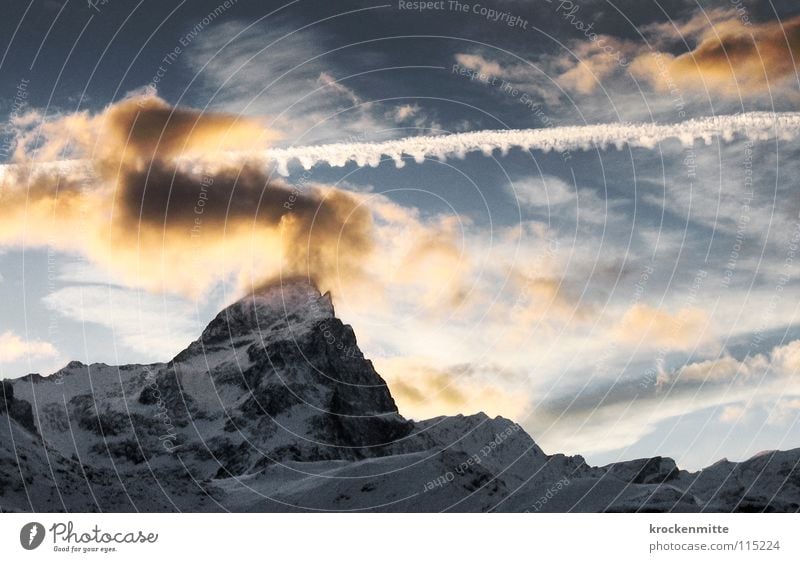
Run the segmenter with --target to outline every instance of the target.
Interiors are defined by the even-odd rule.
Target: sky
[[[402,413],[415,419],[481,411],[517,420],[546,451],[580,454],[594,464],[654,455],[670,456],[692,470],[724,458],[742,460],[764,450],[800,447],[800,386],[798,138],[800,7],[791,1],[511,0],[430,3],[346,1],[22,1],[8,5],[0,32],[0,378],[53,372],[72,360],[116,364],[168,361],[196,337],[219,310],[270,278],[308,275],[333,296],[338,317],[354,327],[361,348],[387,381]],[[526,131],[513,138],[490,131]],[[403,138],[404,151],[385,148]]]

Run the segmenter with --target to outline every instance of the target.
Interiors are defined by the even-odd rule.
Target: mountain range
[[[386,383],[359,349],[353,329],[336,318],[331,298],[305,280],[269,284],[221,311],[194,342],[167,363],[114,366],[73,362],[48,377],[35,374],[3,382],[0,398],[0,511],[91,512],[235,511],[240,512],[311,511],[479,512],[708,512],[761,511],[796,512],[800,509],[800,449],[765,452],[743,462],[720,461],[696,473],[681,470],[672,459],[656,456],[597,467],[588,465],[582,457],[545,453],[517,423],[501,417],[491,418],[484,414],[445,416],[416,422],[400,414]]]

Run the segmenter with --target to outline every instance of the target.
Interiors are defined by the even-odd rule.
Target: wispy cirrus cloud
[[[280,21],[269,26],[257,25],[248,27],[237,21],[229,21],[207,31],[202,42],[195,42],[187,52],[186,61],[191,68],[199,73],[198,77],[203,89],[213,93],[212,108],[238,114],[267,116],[270,127],[282,131],[283,144],[308,144],[368,136],[384,138],[397,135],[394,131],[399,123],[393,119],[406,103],[375,103],[360,93],[354,82],[358,82],[359,57],[346,50],[336,49],[337,41],[318,27],[299,30]]]
[[[523,394],[514,392],[498,380],[498,371],[490,366],[470,365],[466,364],[446,366],[438,365],[436,359],[421,357],[399,357],[395,358],[380,358],[375,361],[378,370],[386,380],[398,405],[399,410],[406,416],[416,419],[426,419],[442,415],[452,415],[482,411],[492,416],[500,415],[515,419],[523,413],[527,405],[527,399]]]

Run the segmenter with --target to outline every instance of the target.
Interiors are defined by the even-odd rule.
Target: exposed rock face
[[[654,457],[621,462],[610,465],[608,472],[619,479],[637,484],[665,483],[676,480],[681,474],[672,458]]]
[[[721,462],[695,475],[678,469],[673,460],[659,457],[590,468],[581,457],[545,454],[519,426],[502,418],[491,419],[484,415],[441,417],[415,423],[401,416],[384,382],[358,348],[353,330],[335,317],[331,299],[306,282],[296,280],[285,286],[270,285],[223,310],[191,345],[166,364],[114,366],[73,362],[49,378],[32,375],[3,383],[0,404],[0,509],[28,511],[170,511],[177,510],[210,511],[372,510],[383,511],[702,511],[797,511],[800,500],[800,450],[771,453],[740,463]]]
[[[5,414],[16,421],[30,431],[35,433],[36,429],[34,424],[32,407],[30,403],[24,400],[19,400],[14,397],[14,385],[9,381],[0,381],[1,386],[0,391],[0,414]]]

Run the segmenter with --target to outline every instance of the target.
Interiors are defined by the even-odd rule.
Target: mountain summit
[[[330,294],[321,294],[309,281],[294,279],[265,285],[221,311],[196,340],[167,363],[117,366],[73,362],[49,377],[34,375],[3,382],[0,398],[0,509],[19,511],[294,511],[303,510],[450,511],[797,511],[800,507],[800,451],[769,452],[742,463],[722,462],[695,474],[679,470],[673,460],[655,457],[590,468],[580,456],[546,455],[515,422],[482,414],[411,421],[400,414],[386,384],[359,349],[353,329],[336,318]]]
[[[310,280],[296,279],[274,281],[256,288],[249,294],[220,312],[204,331],[200,339],[207,343],[219,343],[256,333],[265,334],[286,329],[299,333],[312,328],[319,322],[334,319],[334,311],[330,294],[323,295]]]

